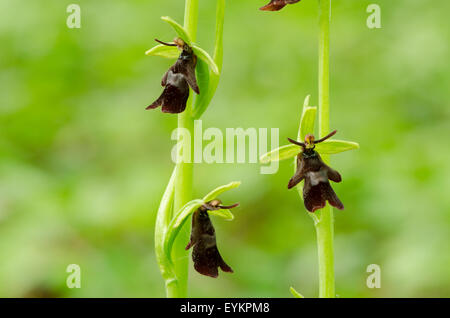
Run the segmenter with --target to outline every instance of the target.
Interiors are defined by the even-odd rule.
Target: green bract
[[[219,75],[219,71],[218,67],[212,58],[206,51],[199,47],[195,45],[193,45],[192,48],[194,52],[195,55],[200,59],[207,63],[213,72],[217,75]]]
[[[187,203],[174,217],[170,223],[167,230],[164,241],[164,250],[168,259],[171,259],[171,252],[174,241],[177,235],[184,224],[190,215],[198,209],[204,202],[204,201],[196,199],[198,200],[193,200]]]
[[[196,120],[202,115],[209,105],[215,93],[219,83],[223,60],[223,29],[225,9],[225,0],[217,0],[216,23],[216,29],[215,38],[214,55],[213,59],[217,68],[218,72],[213,72],[212,70],[208,73],[199,71],[197,67],[197,74],[199,82],[202,81],[201,76],[204,76],[203,81],[209,84],[204,86],[207,88],[202,90],[200,95],[197,96],[193,105],[192,111],[192,115]]]
[[[239,187],[241,183],[240,181],[236,181],[225,185],[217,187],[217,188],[207,194],[203,199],[204,202],[207,202],[212,200],[216,198],[223,193],[232,189]]]

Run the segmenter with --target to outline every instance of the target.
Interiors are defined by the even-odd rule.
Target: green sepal
[[[190,46],[192,46],[191,43],[192,42],[188,33],[186,29],[174,20],[171,18],[167,16],[162,16],[161,19],[166,22],[171,26],[172,26],[175,31],[182,40]]]
[[[160,44],[146,51],[145,54],[151,56],[158,56],[171,59],[177,59],[179,56],[179,51],[176,47],[168,46]]]
[[[234,215],[232,213],[229,209],[222,209],[218,210],[211,210],[207,212],[211,215],[212,215],[220,217],[228,221],[232,221],[234,219]]]
[[[317,144],[315,150],[321,154],[335,154],[359,148],[359,144],[355,142],[346,141],[340,140],[336,140],[330,139],[332,140],[327,140],[321,143]]]
[[[314,134],[314,132],[315,120],[317,111],[317,107],[309,106],[303,108],[303,111],[300,123],[299,132],[299,141],[303,142],[304,141],[307,134]]]

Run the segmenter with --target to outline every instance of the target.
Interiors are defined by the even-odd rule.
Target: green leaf
[[[274,161],[279,161],[291,158],[293,158],[298,155],[301,151],[301,147],[298,146],[293,144],[290,144],[283,146],[273,150],[270,152],[265,154],[260,157],[260,163],[266,164],[267,163]]]
[[[229,190],[239,187],[241,183],[240,181],[237,181],[218,187],[206,195],[203,199],[204,202],[208,202],[216,198],[223,193]]]
[[[159,206],[156,218],[155,227],[155,248],[156,256],[162,275],[165,280],[173,277],[173,269],[171,264],[168,260],[165,255],[164,249],[165,239],[165,234],[170,223],[170,220],[172,216],[172,210],[174,195],[174,187],[176,176],[176,167],[174,170],[167,186],[164,193]]]
[[[290,287],[290,291],[292,295],[296,298],[306,298],[298,292],[292,287]]]
[[[161,19],[171,25],[180,38],[186,43],[190,46],[191,46],[191,40],[189,35],[185,28],[171,18],[167,16],[162,16]]]
[[[171,260],[171,252],[173,244],[180,230],[184,224],[191,214],[195,212],[205,201],[197,199],[191,201],[184,205],[171,221],[168,227],[165,237],[164,244],[164,248],[167,258]]]
[[[304,141],[307,134],[313,134],[314,132],[315,121],[317,109],[317,107],[307,106],[303,108],[303,111],[300,123],[299,134],[299,141],[303,142]]]
[[[218,75],[220,74],[219,69],[212,57],[204,50],[201,48],[195,45],[193,45],[192,48],[196,56],[200,59],[207,63],[211,69],[214,74]]]
[[[340,140],[327,140],[323,142],[316,145],[316,150],[321,154],[335,154],[350,150],[357,149],[359,148],[359,144],[355,142],[346,141]]]
[[[145,54],[151,56],[160,56],[165,58],[174,59],[178,58],[179,54],[180,54],[178,49],[176,48],[178,47],[173,47],[160,44],[146,51]]]
[[[234,215],[232,213],[229,209],[221,209],[219,210],[211,210],[207,212],[211,215],[222,217],[226,220],[231,221],[234,219]]]

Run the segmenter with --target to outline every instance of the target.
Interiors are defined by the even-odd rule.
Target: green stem
[[[192,42],[194,43],[196,42],[197,32],[198,18],[198,14],[199,0],[186,0],[185,5],[184,26],[184,27],[187,31],[190,37]]]
[[[189,239],[189,225],[187,222],[180,231],[174,243],[172,255],[174,269],[176,281],[169,284],[166,283],[167,297],[187,297],[188,270],[189,264],[189,256],[188,251],[185,251],[185,247]],[[177,174],[175,182],[175,193],[173,210],[178,211],[188,202],[192,199],[193,173],[193,164],[191,159],[190,162],[181,162],[177,164]],[[185,7],[185,16],[184,27],[188,32],[192,42],[196,41],[198,14],[198,0],[186,0]],[[192,90],[187,105],[186,110],[182,113],[178,115],[178,128],[183,128],[189,131],[191,138],[190,146],[193,144],[194,128],[194,120],[191,115],[192,99]]]
[[[334,298],[335,296],[334,260],[334,253],[333,242],[334,228],[333,211],[331,206],[327,205],[324,209],[321,210],[320,220],[316,225],[316,231],[318,251],[319,273],[319,298]]]
[[[329,133],[329,117],[330,113],[329,98],[329,66],[330,44],[331,0],[319,0],[319,25],[320,29],[319,42],[319,135],[319,139]],[[334,227],[333,211],[332,206],[328,205],[318,213],[320,213],[319,222],[315,225],[316,229],[318,250],[319,274],[319,297],[324,298],[335,298],[334,257],[334,249],[333,245]],[[322,156],[323,160],[327,163],[329,162],[329,156]]]

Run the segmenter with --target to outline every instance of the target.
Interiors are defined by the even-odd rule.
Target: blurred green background
[[[0,1],[0,91],[0,297],[163,297],[165,293],[154,255],[153,230],[157,206],[172,171],[170,134],[176,126],[176,116],[143,110],[161,93],[160,79],[172,61],[143,55],[154,43],[153,39],[171,40],[175,33],[159,17],[167,14],[181,23],[184,9],[184,0],[161,0]],[[341,172],[344,182],[333,186],[347,208],[336,213],[336,272],[337,294],[341,297],[450,297],[450,241],[449,94],[449,1],[392,0],[333,0],[331,80],[331,127],[339,130],[338,138],[358,141],[362,149],[332,157],[332,166]],[[240,179],[243,186],[222,196],[225,202],[242,202],[233,223],[214,218],[220,252],[236,273],[221,273],[217,280],[201,276],[191,269],[188,295],[195,297],[290,297],[290,285],[308,297],[318,296],[316,243],[313,225],[296,192],[285,189],[293,170],[291,161],[281,162],[278,174],[261,175],[258,164],[200,164],[195,166],[195,193],[198,198],[217,186]],[[227,0],[224,42],[225,51],[223,75],[215,98],[203,118],[203,127],[280,128],[280,143],[296,134],[303,97],[312,93],[311,104],[317,104],[317,1],[305,0],[276,14],[257,10],[266,0]],[[213,46],[215,0],[200,0],[199,44],[211,52]],[[372,2],[382,6],[382,29],[367,29],[367,7]],[[71,2],[81,5],[82,29],[68,29],[66,8]],[[370,264],[381,265],[381,289],[366,288],[366,267]],[[66,288],[67,264],[80,264],[82,289]]]

